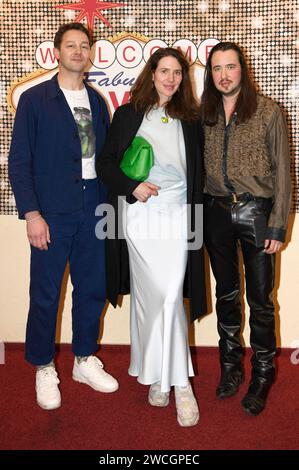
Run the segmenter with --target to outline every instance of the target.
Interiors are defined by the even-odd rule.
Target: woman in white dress
[[[99,177],[107,184],[109,191],[109,201],[116,207],[116,196],[126,195],[122,208],[122,219],[126,245],[123,240],[107,240],[107,271],[108,297],[115,306],[115,295],[128,292],[126,248],[128,249],[131,299],[131,358],[129,374],[136,377],[139,383],[150,385],[148,399],[151,406],[168,406],[170,389],[174,385],[178,421],[181,426],[193,426],[199,421],[199,409],[188,378],[194,375],[188,340],[188,325],[183,303],[183,290],[186,271],[188,275],[188,288],[191,305],[191,318],[194,319],[205,313],[205,294],[203,276],[203,263],[201,249],[188,246],[188,222],[194,225],[195,203],[201,203],[202,185],[201,157],[203,144],[203,132],[198,120],[198,108],[192,92],[189,74],[189,64],[179,51],[171,48],[156,50],[132,88],[130,103],[120,107],[115,112],[104,150],[99,161],[98,170]],[[135,181],[125,175],[118,166],[123,155],[135,136],[142,136],[153,147],[154,163],[145,182]],[[191,213],[187,209],[187,202],[191,207]]]

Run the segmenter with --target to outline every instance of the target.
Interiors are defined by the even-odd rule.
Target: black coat
[[[127,177],[121,170],[119,165],[124,153],[134,138],[142,122],[144,114],[140,112],[136,112],[131,104],[127,104],[118,108],[114,114],[105,145],[96,166],[98,174],[108,188],[108,203],[114,207],[116,218],[116,235],[117,233],[118,207],[118,195],[126,196],[127,202],[132,203],[137,202],[132,193],[140,183]],[[191,213],[194,213],[194,204],[202,204],[203,180],[203,166],[202,162],[204,141],[203,130],[199,123],[189,123],[182,120],[182,126],[185,143],[187,166],[187,201],[192,207]],[[115,308],[118,295],[130,293],[129,269],[127,245],[125,239],[111,238],[107,237],[106,245],[107,298]],[[187,268],[184,286],[184,296],[190,298],[190,312],[192,321],[206,313],[206,299],[204,269],[203,248],[196,250],[189,250]],[[191,229],[193,222],[194,217],[191,216]]]

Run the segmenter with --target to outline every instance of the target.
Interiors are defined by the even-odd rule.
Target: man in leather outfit
[[[275,254],[280,250],[285,238],[290,201],[290,177],[288,140],[286,123],[278,106],[271,99],[258,95],[249,76],[244,54],[236,44],[229,42],[222,42],[213,47],[207,60],[204,90],[202,97],[201,115],[205,128],[205,166],[204,237],[216,283],[216,304],[221,370],[221,379],[216,391],[217,397],[221,399],[235,395],[244,379],[243,354],[241,343],[241,322],[240,281],[238,247],[242,250],[246,282],[246,295],[250,310],[250,343],[253,351],[251,379],[248,390],[241,403],[247,413],[257,415],[264,409],[270,388],[275,378],[275,360],[276,348],[274,307],[272,298],[275,270]]]

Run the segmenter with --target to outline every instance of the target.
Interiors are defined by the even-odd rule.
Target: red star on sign
[[[95,17],[97,17],[101,20],[110,28],[112,27],[106,18],[102,15],[101,10],[106,10],[121,7],[125,4],[108,2],[93,0],[83,0],[85,1],[78,2],[74,4],[69,4],[54,6],[57,8],[68,10],[81,10],[80,14],[75,18],[75,22],[79,22],[86,17],[88,26],[89,29],[93,29],[93,25]]]

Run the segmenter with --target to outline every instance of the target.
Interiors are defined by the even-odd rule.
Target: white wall
[[[29,275],[29,248],[25,232],[25,223],[18,220],[16,216],[0,216],[0,223],[1,270],[0,277],[0,341],[11,342],[23,342],[29,301],[28,297]],[[295,341],[299,342],[299,322],[298,318],[299,290],[299,218],[295,219],[291,235],[291,240],[281,256],[280,277],[280,284],[278,294],[280,308],[278,326],[278,331],[281,347],[293,347]],[[129,299],[127,295],[123,300],[122,308],[114,309],[110,306],[105,314],[101,327],[101,344],[128,344],[130,340],[129,335]],[[215,315],[214,312],[195,324],[195,328],[190,330],[190,340],[197,345],[204,345],[213,346],[217,345],[217,336]],[[58,332],[58,340],[65,343],[71,342],[71,286],[68,282],[65,296],[61,327]],[[245,341],[248,346],[248,312],[247,310],[244,334]],[[212,293],[214,291],[214,282],[211,274]]]

